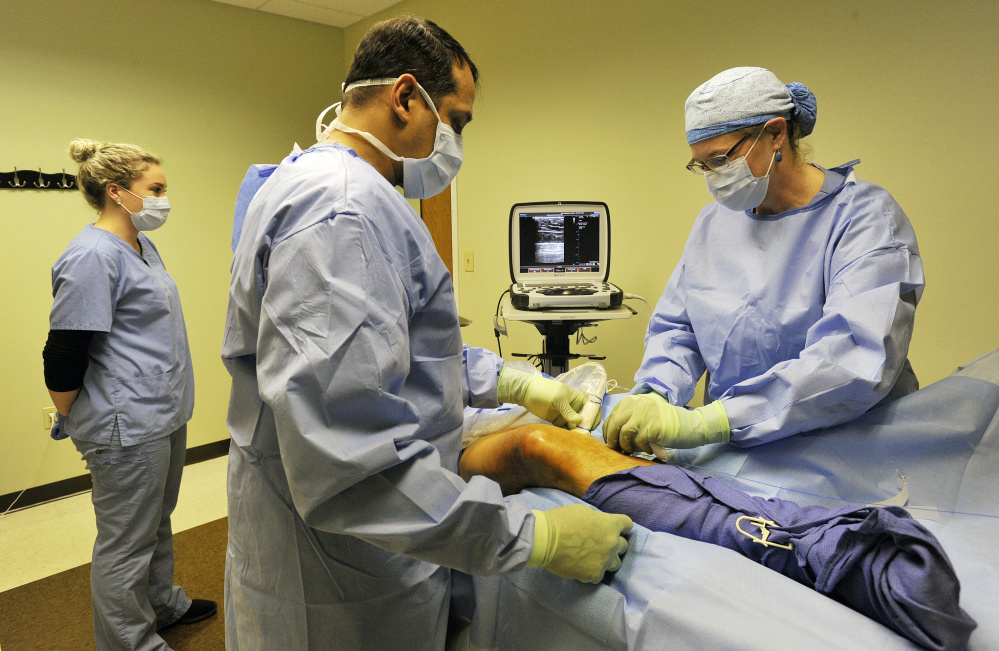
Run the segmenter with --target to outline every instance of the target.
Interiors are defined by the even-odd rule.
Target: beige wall
[[[784,82],[802,81],[818,95],[818,122],[811,140],[815,162],[831,167],[860,157],[859,177],[886,187],[905,209],[917,232],[928,284],[918,311],[910,357],[924,386],[949,374],[955,367],[999,345],[999,251],[996,224],[999,190],[991,160],[999,147],[999,46],[999,2],[744,2],[734,9],[732,3],[568,0],[480,2],[408,0],[374,18],[408,11],[437,21],[466,46],[482,73],[473,124],[465,131],[465,161],[459,180],[459,251],[474,250],[476,271],[460,273],[461,312],[475,322],[463,331],[468,343],[497,349],[490,322],[498,296],[508,285],[506,232],[509,209],[514,202],[564,199],[607,201],[613,220],[612,281],[656,304],[699,209],[710,200],[703,181],[682,168],[690,156],[684,137],[683,101],[694,88],[721,70],[741,64],[771,68]],[[647,310],[633,301],[641,315],[626,322],[599,325],[595,344],[574,350],[606,355],[609,374],[628,387],[641,360]],[[502,352],[538,352],[541,339],[529,325],[512,324]],[[374,19],[346,29],[347,58]]]
[[[3,4],[0,34],[0,171],[32,167],[48,172],[73,168],[65,150],[72,137],[139,143],[161,155],[168,180],[172,209],[167,226],[151,234],[179,287],[190,338],[196,378],[196,404],[187,444],[194,446],[226,438],[225,416],[228,399],[228,377],[219,359],[227,295],[232,213],[237,186],[251,162],[278,162],[295,142],[314,143],[314,116],[331,101],[343,78],[343,30],[201,0],[69,2],[34,1]],[[77,192],[0,191],[0,218],[5,226],[0,248],[4,281],[0,283],[0,414],[0,495],[87,472],[70,441],[53,442],[42,428],[41,408],[51,404],[43,383],[41,357],[51,304],[50,268],[70,239],[95,217]]]
[[[729,66],[762,64],[785,81],[802,81],[818,96],[819,118],[812,141],[815,162],[830,166],[861,157],[858,176],[889,188],[907,212],[918,234],[928,280],[909,357],[925,385],[950,373],[955,366],[999,345],[999,261],[994,212],[999,200],[991,159],[999,147],[999,90],[992,71],[999,67],[999,5],[992,2],[745,2],[735,14],[728,3],[569,0],[409,0],[351,28],[339,30],[200,0],[63,2],[41,0],[4,11],[0,34],[0,170],[40,166],[47,171],[71,166],[64,148],[76,136],[139,142],[164,156],[173,207],[169,224],[153,236],[181,289],[196,368],[197,404],[188,443],[196,445],[224,438],[228,379],[218,359],[228,279],[230,219],[236,189],[248,164],[280,160],[294,142],[311,143],[313,118],[334,96],[357,40],[374,21],[407,10],[439,21],[467,47],[480,68],[482,87],[468,131],[459,191],[459,251],[474,250],[476,270],[460,273],[461,312],[475,322],[463,331],[467,342],[497,350],[490,323],[498,296],[509,285],[506,242],[508,211],[514,202],[559,199],[603,200],[611,207],[614,225],[612,281],[656,303],[700,207],[710,200],[701,180],[682,169],[690,154],[683,137],[682,101],[695,86]],[[84,472],[70,442],[51,442],[41,427],[41,408],[50,404],[42,382],[40,353],[47,326],[50,266],[73,235],[93,217],[76,193],[0,192],[0,216],[7,224],[0,246],[6,281],[0,284],[0,410],[0,494]],[[640,316],[596,328],[597,343],[576,350],[606,355],[609,374],[628,387],[641,358],[647,310],[636,302]],[[539,352],[541,339],[529,326],[512,323],[502,352]]]

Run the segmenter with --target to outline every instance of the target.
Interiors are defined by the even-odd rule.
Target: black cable
[[[510,293],[510,289],[507,289],[501,294],[497,303],[494,319],[494,332],[497,342],[499,356],[502,358],[502,349],[500,339],[500,333],[498,327],[498,320],[500,316],[500,308],[502,300],[505,295]],[[506,322],[505,317],[504,319],[504,325]]]

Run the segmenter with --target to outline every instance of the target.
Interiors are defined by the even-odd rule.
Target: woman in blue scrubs
[[[74,238],[52,269],[53,297],[49,336],[43,353],[46,384],[59,414],[53,438],[71,437],[91,473],[98,533],[94,547],[91,580],[96,649],[169,649],[156,631],[172,624],[197,622],[216,613],[215,602],[188,598],[181,587],[173,585],[174,565],[170,517],[177,501],[186,448],[186,425],[193,412],[194,388],[190,351],[177,288],[151,240],[143,233],[163,225],[169,211],[166,179],[157,157],[135,145],[104,143],[78,139],[70,143],[70,156],[81,165],[77,179],[87,203],[99,213],[99,219]]]
[[[925,284],[915,234],[904,212],[884,188],[857,179],[853,169],[859,160],[829,169],[807,162],[800,139],[812,133],[817,113],[816,98],[802,83],[783,84],[767,69],[743,67],[724,71],[696,89],[685,102],[687,139],[693,156],[686,169],[703,176],[715,201],[705,207],[697,218],[685,248],[649,323],[642,366],[637,373],[635,394],[622,400],[603,425],[608,445],[628,452],[691,447],[723,441],[748,446],[849,421],[875,406],[915,391],[919,385],[907,358],[916,306]],[[709,372],[708,394],[713,402],[696,409],[684,409],[705,369]]]

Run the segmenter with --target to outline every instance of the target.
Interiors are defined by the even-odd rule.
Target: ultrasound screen
[[[519,216],[520,248],[520,273],[545,272],[599,272],[600,216],[598,212],[534,213],[521,212]]]

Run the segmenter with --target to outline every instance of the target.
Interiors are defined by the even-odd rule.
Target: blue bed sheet
[[[743,450],[726,444],[679,452],[674,461],[750,494],[833,508],[851,504],[901,503],[940,540],[961,581],[961,605],[979,624],[969,642],[969,649],[999,649],[999,602],[993,596],[999,577],[999,349],[959,369],[955,374],[848,424]],[[532,568],[504,577],[456,577],[454,602],[472,619],[468,640],[473,649],[677,649],[738,648],[771,650],[790,648],[856,649],[861,648],[908,649],[916,647],[881,625],[730,550],[636,527],[622,569],[597,586],[575,583]],[[536,510],[579,501],[554,489],[530,489],[522,493]],[[604,410],[612,408],[620,396],[608,396]]]

